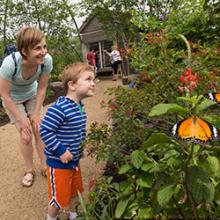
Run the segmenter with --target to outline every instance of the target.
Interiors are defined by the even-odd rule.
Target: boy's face
[[[74,84],[75,90],[76,95],[78,96],[80,100],[84,98],[93,96],[95,91],[95,85],[94,81],[95,77],[93,72],[89,71],[86,71],[80,74],[78,79],[76,83]]]

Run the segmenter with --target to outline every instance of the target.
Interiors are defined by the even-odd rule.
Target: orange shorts
[[[74,169],[61,169],[48,167],[47,170],[48,191],[48,195],[49,205],[53,206],[54,204],[57,208],[61,208],[68,207],[71,199],[72,198],[78,195],[77,191],[82,192],[83,192],[82,176],[81,175],[80,167],[78,167],[78,170]]]

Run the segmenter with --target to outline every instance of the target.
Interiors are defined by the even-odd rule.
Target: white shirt
[[[122,59],[120,55],[120,52],[118,50],[114,50],[110,53],[110,57],[111,63],[113,63],[117,61],[121,61]]]

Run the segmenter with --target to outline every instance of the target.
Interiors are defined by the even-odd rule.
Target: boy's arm
[[[82,138],[82,143],[83,145],[86,139],[86,125],[82,130],[82,134],[81,132]]]
[[[66,146],[65,146],[58,140],[57,135],[57,130],[58,130],[60,125],[63,123],[65,114],[63,113],[62,109],[57,106],[51,106],[48,110],[43,120],[41,125],[40,130],[41,137],[49,151],[54,153],[54,155],[56,155],[60,157],[62,155],[66,152]]]
[[[73,159],[73,156],[69,150],[66,150],[65,153],[60,156],[61,162],[63,163],[67,163]]]

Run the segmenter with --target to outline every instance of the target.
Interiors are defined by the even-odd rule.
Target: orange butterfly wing
[[[195,140],[205,142],[211,141],[217,138],[218,136],[218,132],[216,128],[209,123],[204,120],[200,119],[199,117],[193,116],[192,117],[185,119],[175,124],[172,130],[173,135],[174,135],[183,140]]]
[[[218,104],[220,104],[220,93],[208,93],[206,96],[207,98],[217,103]]]

